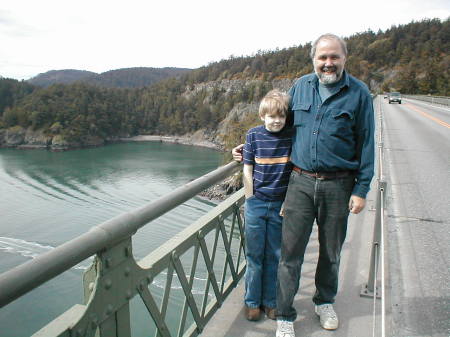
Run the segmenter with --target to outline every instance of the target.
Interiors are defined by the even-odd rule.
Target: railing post
[[[132,245],[131,238],[127,238],[121,242],[98,253],[89,269],[83,274],[84,296],[84,301],[87,309],[81,319],[77,322],[73,324],[72,331],[81,331],[94,330],[91,336],[110,336],[125,337],[131,334],[129,307],[129,301],[136,292],[134,284],[139,274],[137,267],[132,254]]]
[[[377,286],[375,286],[377,274],[376,271],[378,267],[379,263],[380,250],[382,237],[381,236],[381,217],[383,216],[382,211],[383,206],[381,204],[381,194],[385,192],[386,186],[386,182],[379,179],[376,200],[376,208],[375,221],[372,246],[368,279],[367,283],[363,285],[361,291],[360,296],[365,297],[369,297],[373,298],[375,294],[377,298],[382,298],[379,292]]]
[[[362,286],[360,294],[361,297],[381,298],[381,294],[376,285],[380,256],[383,252],[381,251],[382,243],[382,224],[383,226],[382,218],[384,215],[384,205],[382,205],[382,201],[384,202],[385,198],[381,198],[386,188],[386,183],[383,179],[384,175],[383,170],[383,146],[384,148],[383,140],[382,115],[380,110],[379,114],[378,127],[378,161],[377,174],[378,176],[375,209],[375,216],[373,237],[369,271],[368,279],[367,283]]]

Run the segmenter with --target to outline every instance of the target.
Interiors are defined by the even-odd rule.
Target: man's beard
[[[324,66],[321,68],[321,72],[318,72],[315,67],[315,72],[317,76],[319,79],[320,83],[325,84],[333,84],[337,82],[341,79],[342,73],[342,69],[339,73],[337,66],[333,66],[327,67],[328,66]],[[331,70],[334,73],[328,74],[324,73]]]

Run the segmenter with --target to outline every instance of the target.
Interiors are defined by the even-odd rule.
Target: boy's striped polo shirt
[[[263,125],[250,129],[247,133],[243,153],[244,164],[253,165],[253,193],[257,198],[268,201],[284,199],[286,193],[292,166],[290,159],[292,140],[292,128],[286,127],[279,132],[268,132]]]

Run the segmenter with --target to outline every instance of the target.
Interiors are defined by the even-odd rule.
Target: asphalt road
[[[383,122],[384,163],[383,172],[388,185],[387,206],[387,239],[386,250],[389,268],[388,295],[387,303],[390,314],[390,336],[400,337],[425,336],[450,336],[450,172],[450,109],[436,106],[414,100],[404,99],[402,104],[388,104],[387,100],[379,96],[376,107],[381,114]]]

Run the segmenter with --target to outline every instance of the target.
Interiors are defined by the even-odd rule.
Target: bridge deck
[[[375,336],[381,336],[381,299],[377,300],[375,304],[376,315],[374,320],[374,303],[372,298],[360,297],[361,288],[368,280],[375,213],[373,209],[375,205],[375,180],[368,196],[365,210],[360,215],[351,215],[349,221],[347,239],[342,252],[341,260],[339,292],[334,306],[340,320],[340,327],[334,332],[323,330],[320,326],[318,318],[314,312],[314,308],[311,299],[315,291],[314,280],[315,269],[318,256],[317,230],[313,231],[307,250],[303,267],[300,288],[294,303],[298,316],[294,324],[297,336],[309,336],[364,337],[373,335],[373,328],[375,323]],[[276,322],[265,317],[258,322],[249,322],[244,318],[243,297],[244,292],[243,279],[206,327],[201,335],[207,337],[275,337]]]

